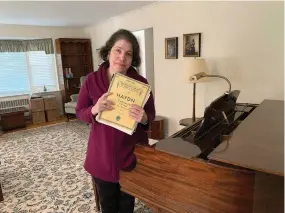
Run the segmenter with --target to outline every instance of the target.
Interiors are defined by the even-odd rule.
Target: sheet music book
[[[130,135],[132,135],[135,130],[137,126],[137,122],[129,116],[129,109],[131,104],[135,104],[139,106],[144,107],[150,95],[151,89],[150,85],[141,82],[119,73],[116,73],[113,77],[110,84],[108,92],[113,93],[106,99],[111,101],[115,104],[113,105],[114,109],[109,111],[104,111],[98,114],[97,118],[96,118],[98,122],[105,124],[124,132]]]

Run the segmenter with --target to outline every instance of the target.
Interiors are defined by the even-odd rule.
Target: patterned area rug
[[[89,129],[87,125],[76,120],[64,123],[6,134],[0,137],[0,158],[1,162],[0,169],[0,181],[4,196],[4,201],[0,203],[0,213],[75,213],[79,212],[88,213],[96,213],[91,176],[84,170],[83,165],[87,144]],[[135,213],[149,213],[152,211],[145,206],[142,202],[136,199]]]

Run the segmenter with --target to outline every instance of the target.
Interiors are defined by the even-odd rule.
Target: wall
[[[15,25],[1,25],[0,23],[0,38],[27,38],[31,37],[36,38],[52,38],[54,39],[62,37],[82,37],[86,38],[86,34],[84,32],[83,28],[60,27],[49,27],[35,26]]]
[[[134,31],[133,33],[137,39],[138,42],[140,47],[141,47],[140,50],[141,64],[138,68],[137,70],[139,73],[141,75],[145,77],[146,77],[146,69],[145,65],[146,67],[145,54],[145,48],[143,48],[145,45],[145,32],[144,30],[140,30],[138,31]]]
[[[192,84],[182,84],[183,73],[189,59],[182,56],[183,34],[202,32],[202,41],[201,54],[207,61],[211,73],[223,75],[230,79],[232,83],[232,88],[242,90],[238,101],[243,102],[259,103],[264,99],[275,99],[284,100],[284,76],[283,72],[284,68],[283,62],[284,56],[283,50],[284,44],[284,2],[159,2],[124,15],[110,19],[96,26],[85,28],[86,32],[93,40],[93,49],[99,48],[114,31],[120,28],[124,28],[134,31],[153,27],[154,43],[154,67],[155,89],[155,101],[157,114],[168,117],[167,133],[171,134],[181,128],[178,123],[180,119],[192,116]],[[196,115],[203,116],[204,109],[211,101],[222,94],[227,88],[226,82],[218,79],[208,83],[197,85]],[[164,59],[164,38],[178,36],[179,58],[175,60]]]
[[[146,29],[137,31],[133,31],[133,33],[136,37],[140,46],[141,65],[138,68],[139,74],[146,78],[148,82],[154,95],[155,91],[154,78],[154,64],[153,58],[154,60],[153,49],[153,28],[148,28],[150,29]]]
[[[145,59],[146,63],[145,65],[146,69],[145,74],[146,72],[146,78],[148,81],[148,82],[152,89],[153,95],[155,95],[155,90],[154,71],[154,54],[153,33],[153,29],[151,28],[144,30],[145,34],[145,41],[148,41],[146,42],[145,43]]]

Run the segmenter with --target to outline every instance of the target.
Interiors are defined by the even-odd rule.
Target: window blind
[[[44,87],[45,85],[48,91],[54,91],[58,89],[58,85],[55,66],[54,54],[47,54],[43,51],[33,51],[29,52],[6,52],[0,53],[0,97],[6,96],[27,94],[42,92]]]
[[[28,67],[26,61],[26,56],[24,52],[13,52],[9,53],[3,52],[5,53],[0,53],[0,96],[17,95],[22,94],[29,93],[30,89],[30,85],[28,71]]]
[[[30,74],[32,78],[32,90],[37,91],[42,91],[44,86],[49,90],[56,90],[56,78],[54,70],[54,61],[53,59],[54,55],[52,54],[45,54],[45,52],[41,51],[32,51],[34,52],[29,52],[27,53],[28,57],[28,64],[30,67]]]

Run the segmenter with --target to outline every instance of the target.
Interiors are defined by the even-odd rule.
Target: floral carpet
[[[77,120],[29,130],[24,130],[2,135],[0,138],[0,181],[2,188],[4,199],[0,204],[0,213],[75,213],[79,212],[86,213],[96,213],[91,176],[84,170],[83,165],[86,150],[89,131],[89,127]],[[149,213],[152,211],[145,206],[142,202],[136,199],[135,213]]]

